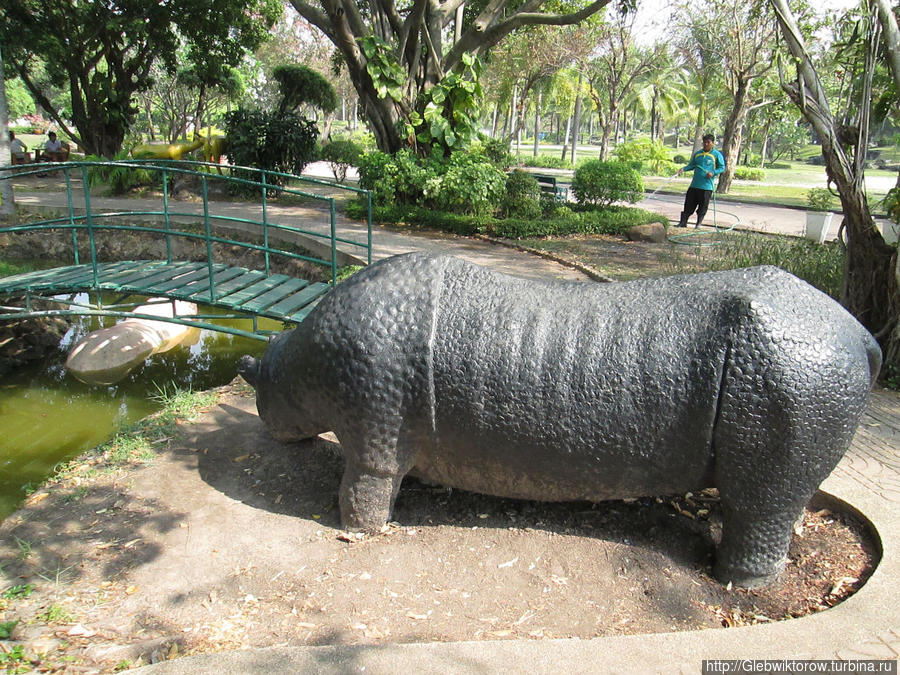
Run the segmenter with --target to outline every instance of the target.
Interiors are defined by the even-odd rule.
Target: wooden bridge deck
[[[60,267],[0,278],[0,296],[24,293],[62,293],[72,291],[103,291],[126,292],[141,295],[171,297],[290,322],[300,322],[312,309],[317,301],[332,287],[328,284],[303,280],[276,273],[267,277],[264,272],[217,264],[210,266],[205,262],[123,261],[97,264],[96,280],[91,264]]]

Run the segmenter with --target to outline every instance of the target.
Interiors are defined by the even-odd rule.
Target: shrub
[[[844,265],[844,253],[839,243],[835,242],[820,244],[804,239],[741,233],[734,236],[732,240],[721,248],[722,255],[710,265],[710,269],[729,269],[761,265],[775,265],[804,280],[835,299],[839,299]]]
[[[831,207],[834,198],[830,190],[823,188],[812,188],[807,193],[807,201],[809,209],[815,211],[828,211]]]
[[[573,169],[571,161],[556,155],[541,153],[536,157],[528,156],[523,159],[523,164],[527,167],[538,168]]]
[[[637,202],[643,195],[643,182],[637,171],[621,162],[613,161],[590,160],[581,165],[575,171],[571,187],[576,199],[579,203],[605,206],[617,201]]]
[[[660,176],[664,165],[669,162],[667,150],[659,140],[653,141],[645,137],[625,142],[619,145],[614,149],[613,153],[619,161],[629,164],[639,171],[646,167]]]
[[[358,167],[361,187],[372,191],[375,205],[412,204],[420,203],[425,192],[426,184],[438,175],[437,163],[433,161],[422,162],[409,150],[402,150],[392,155],[378,151],[363,154],[360,158]]]
[[[513,156],[509,151],[509,144],[503,140],[484,137],[480,140],[481,150],[486,158],[500,168],[505,170],[511,166],[514,160]]]
[[[357,144],[350,140],[337,139],[330,142],[322,148],[319,155],[321,160],[328,162],[335,178],[338,182],[343,183],[346,179],[347,172],[350,167],[357,165],[362,154],[362,150]]]
[[[317,152],[318,129],[312,121],[292,112],[269,112],[238,109],[225,114],[225,122],[228,159],[232,164],[255,167],[266,170],[290,174],[300,174],[308,163],[315,159]],[[273,182],[283,185],[283,179],[272,177]]]
[[[736,179],[754,181],[762,181],[765,177],[765,173],[762,169],[744,166],[736,166],[734,172],[734,178]]]
[[[689,160],[689,158],[681,154],[677,154],[673,157],[672,162],[678,165],[683,166],[687,164]]]
[[[108,184],[112,195],[126,194],[137,188],[152,186],[161,182],[161,177],[159,172],[147,169],[135,164],[112,166],[101,164],[110,161],[105,158],[94,155],[88,155],[84,160],[88,162],[96,162],[96,166],[89,166],[87,170],[88,184],[92,187],[100,183]],[[128,151],[123,150],[116,154],[114,161],[130,159]]]
[[[489,215],[496,211],[505,193],[506,175],[483,156],[473,155],[467,152],[457,152],[452,155],[443,175],[434,176],[426,181],[425,194],[440,209],[455,213],[478,215]]]
[[[506,217],[529,218],[538,218],[542,215],[541,192],[540,186],[535,178],[530,173],[517,169],[507,175],[506,184],[506,193],[501,202],[501,208]]]

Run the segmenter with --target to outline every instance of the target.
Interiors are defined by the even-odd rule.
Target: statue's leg
[[[339,492],[339,501],[342,526],[348,529],[372,532],[377,531],[390,519],[394,503],[403,478],[412,467],[411,444],[404,437],[401,417],[383,414],[383,422],[367,423],[362,419],[351,423],[352,428],[337,432],[345,460],[345,468]]]
[[[722,542],[718,548],[715,575],[721,582],[745,586],[763,585],[774,579],[785,564],[794,526],[809,500],[846,451],[865,403],[868,384],[864,376],[851,377],[848,370],[836,374],[812,365],[801,371],[795,364],[804,362],[798,358],[784,358],[790,349],[770,346],[749,350],[755,358],[741,358],[733,352],[723,380],[723,389],[713,440],[715,459],[715,483],[720,492],[724,517]]]
[[[347,529],[357,531],[376,532],[389,521],[395,500],[404,475],[378,472],[374,467],[364,467],[354,461],[347,461],[339,492],[339,502],[342,526]]]

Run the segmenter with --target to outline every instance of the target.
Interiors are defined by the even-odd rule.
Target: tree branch
[[[501,2],[491,2],[443,59],[443,66],[445,71],[449,70],[460,60],[463,53],[470,52],[478,54],[485,52],[514,30],[525,25],[553,25],[560,26],[578,23],[589,17],[608,5],[612,0],[596,0],[579,11],[567,14],[544,14],[535,11],[543,4],[545,0],[529,0],[517,11],[505,20],[495,23],[507,4],[508,0]]]

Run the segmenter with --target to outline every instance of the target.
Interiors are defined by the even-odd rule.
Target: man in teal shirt
[[[713,134],[705,134],[703,138],[703,148],[694,152],[686,166],[679,170],[678,174],[690,170],[694,172],[692,180],[685,197],[684,209],[681,213],[678,227],[686,227],[688,218],[696,209],[697,215],[697,222],[695,226],[699,228],[706,214],[714,185],[714,179],[725,170],[725,161],[723,156],[718,150],[713,148],[714,138]]]

